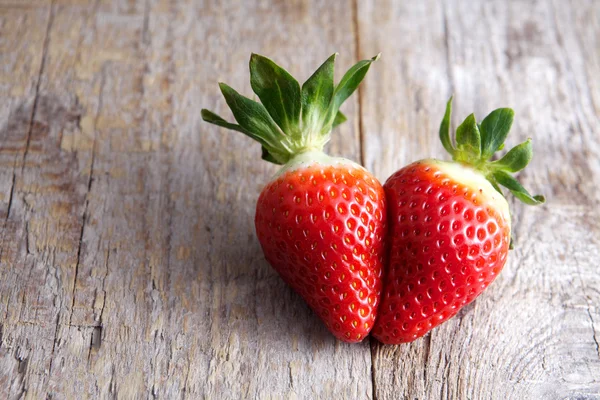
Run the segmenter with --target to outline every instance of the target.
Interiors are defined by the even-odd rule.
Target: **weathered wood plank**
[[[266,3],[137,1],[88,2],[56,1],[51,10],[29,2],[26,9],[39,14],[45,29],[51,20],[46,49],[27,47],[38,59],[46,54],[33,121],[41,127],[32,135],[24,166],[16,176],[13,211],[6,222],[15,225],[14,234],[3,242],[2,281],[0,296],[6,316],[0,315],[0,391],[17,398],[22,391],[32,398],[139,397],[371,397],[371,356],[368,344],[353,346],[337,343],[295,293],[285,286],[265,262],[253,231],[254,204],[261,187],[277,169],[259,161],[260,150],[246,139],[200,122],[199,109],[205,106],[227,114],[216,84],[221,79],[250,94],[246,65],[251,50],[272,56],[304,80],[333,51],[341,51],[340,64],[347,66],[356,59],[352,8],[320,2]],[[344,107],[351,120],[333,137],[331,151],[359,159],[358,102],[354,100]],[[11,69],[2,74],[7,90],[15,90]],[[12,45],[5,50],[11,58],[19,57]],[[30,86],[39,75],[19,79]],[[2,173],[10,177],[12,164],[2,167]],[[10,5],[9,12],[22,12],[23,7]],[[27,45],[35,39],[14,37]],[[335,29],[331,26],[346,26],[350,30]],[[10,121],[8,112],[1,121]]]
[[[54,323],[45,312],[43,305],[46,300],[39,289],[45,283],[45,275],[38,275],[39,269],[30,252],[33,244],[28,241],[32,224],[28,223],[31,216],[27,203],[30,191],[23,182],[23,171],[27,156],[37,138],[48,134],[51,126],[42,124],[34,116],[34,110],[44,108],[38,92],[41,73],[43,69],[47,40],[47,34],[51,18],[48,2],[39,2],[35,6],[21,9],[10,7],[0,7],[0,57],[2,61],[2,72],[0,76],[0,184],[0,214],[2,230],[2,240],[0,246],[0,372],[0,394],[16,398],[26,392],[29,382],[28,374],[42,372],[51,354]],[[36,340],[38,344],[36,353],[32,354],[25,344],[28,340]],[[44,320],[48,323],[35,323]]]
[[[382,82],[367,82],[362,96],[365,162],[381,179],[409,161],[443,153],[436,134],[445,101],[452,91],[455,96],[455,121],[473,111],[482,118],[492,108],[509,105],[517,111],[510,144],[533,136],[535,156],[530,169],[520,176],[526,186],[548,195],[548,205],[530,210],[511,200],[516,246],[502,275],[483,296],[456,317],[415,343],[396,347],[373,344],[375,398],[555,398],[596,396],[600,391],[600,354],[597,349],[600,294],[596,260],[600,254],[599,200],[597,186],[600,182],[598,88],[592,77],[600,75],[598,59],[598,17],[600,13],[597,2],[490,2],[477,4],[455,1],[449,3],[432,1],[409,5],[397,2],[359,2],[359,36],[362,57],[376,49],[384,52]]]
[[[316,2],[238,3],[191,6],[192,2],[177,9],[184,29],[189,30],[188,39],[174,48],[185,77],[175,82],[182,97],[177,100],[177,114],[187,128],[181,133],[190,139],[196,151],[192,153],[183,139],[175,144],[182,172],[173,182],[172,193],[180,193],[174,200],[172,243],[172,281],[188,286],[191,277],[201,275],[189,295],[181,298],[183,308],[194,310],[186,319],[190,329],[199,329],[186,356],[194,360],[187,370],[188,391],[192,398],[204,394],[210,397],[365,397],[371,394],[369,345],[352,346],[336,342],[302,302],[264,262],[253,229],[254,204],[263,183],[267,181],[277,168],[257,162],[260,148],[249,144],[245,138],[199,123],[198,112],[203,105],[229,116],[215,84],[217,80],[225,81],[246,93],[251,93],[246,68],[249,50],[272,56],[303,81],[331,53],[340,48],[340,64],[347,66],[355,59],[353,33],[327,28],[334,25],[352,27],[352,10],[342,5]],[[354,120],[335,135],[330,150],[357,158],[359,153],[357,102],[350,101],[347,110]],[[200,293],[200,304],[194,292]]]
[[[0,215],[3,235],[0,244],[0,392],[11,398],[134,397],[193,398],[288,397],[371,398],[417,398],[592,398],[600,392],[600,285],[596,263],[600,253],[599,130],[600,10],[597,2],[491,2],[475,5],[464,2],[355,2],[356,9],[337,2],[243,2],[134,0],[130,1],[32,0],[24,2],[0,1],[0,61]],[[259,149],[245,138],[201,123],[198,110],[204,106],[228,115],[214,82],[222,80],[250,94],[246,65],[250,50],[272,56],[302,79],[333,51],[341,51],[341,65],[384,52],[361,91],[361,101],[351,100],[344,110],[353,118],[332,138],[331,152],[362,161],[381,178],[414,159],[443,153],[435,134],[447,96],[455,93],[455,122],[473,109],[480,116],[495,107],[509,105],[518,111],[511,144],[532,136],[537,156],[521,180],[549,197],[548,206],[528,210],[513,201],[516,247],[502,276],[475,304],[425,338],[406,346],[345,345],[335,341],[301,301],[265,264],[253,231],[254,201],[275,168],[259,161]]]

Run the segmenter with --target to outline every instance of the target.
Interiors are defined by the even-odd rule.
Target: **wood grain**
[[[340,65],[347,66],[356,59],[352,9],[316,3],[239,4],[215,2],[108,2],[55,2],[51,7],[32,4],[27,11],[41,20],[40,32],[15,33],[10,39],[46,62],[18,81],[30,84],[29,103],[34,102],[32,135],[27,151],[25,138],[10,147],[3,141],[2,155],[8,155],[13,147],[28,154],[24,165],[17,173],[13,199],[2,249],[2,322],[0,391],[16,399],[24,392],[29,397],[77,398],[84,397],[252,397],[368,397],[372,393],[369,344],[351,346],[336,342],[298,296],[285,286],[264,260],[253,232],[254,203],[262,186],[277,169],[260,161],[260,149],[246,139],[200,122],[200,107],[225,110],[216,82],[223,80],[249,94],[247,63],[251,50],[273,56],[303,80],[330,54],[341,49]],[[351,120],[332,141],[333,153],[359,158],[357,100],[344,107]],[[24,65],[28,61],[12,45],[5,50]],[[4,115],[3,121],[13,121],[20,97]],[[350,26],[350,32],[329,29],[334,23]],[[11,164],[3,168],[4,182],[10,182]],[[26,46],[39,40],[38,50]],[[13,93],[20,87],[7,83]],[[48,40],[42,40],[49,24]],[[4,135],[14,135],[9,126]]]
[[[491,2],[481,3],[424,1],[418,5],[393,2],[359,2],[359,33],[361,57],[377,49],[384,53],[382,80],[366,82],[361,99],[365,165],[382,179],[413,159],[444,155],[436,135],[446,99],[454,93],[454,122],[473,111],[481,118],[494,108],[511,105],[517,113],[509,143],[516,144],[532,136],[535,154],[529,169],[519,176],[526,187],[546,194],[549,200],[544,207],[528,208],[511,200],[516,246],[502,275],[479,299],[454,318],[424,338],[404,346],[373,345],[374,382],[377,399],[414,398],[519,398],[598,398],[600,394],[600,354],[598,350],[600,283],[596,261],[600,253],[599,197],[600,167],[598,88],[592,77],[600,75],[598,60],[598,2],[577,2],[571,6],[563,2]]]
[[[600,398],[600,276],[596,267],[600,253],[600,83],[600,8],[597,1],[484,2],[306,1],[81,0],[0,0],[0,222],[0,398],[278,398],[477,399]],[[329,151],[362,162],[381,179],[413,159],[443,155],[436,133],[447,96],[455,94],[455,123],[473,110],[480,117],[495,107],[512,106],[517,114],[510,145],[532,136],[536,154],[530,168],[519,177],[528,188],[548,195],[548,205],[530,209],[512,201],[516,246],[503,273],[484,295],[452,320],[411,345],[383,346],[374,341],[351,346],[336,341],[296,294],[286,287],[264,260],[253,230],[254,203],[276,167],[260,161],[260,148],[242,136],[202,123],[199,111],[203,106],[229,116],[215,82],[222,81],[250,95],[247,64],[251,51],[271,56],[302,81],[333,51],[340,51],[338,71],[359,59],[383,52],[356,96],[342,110],[351,118],[333,137]]]

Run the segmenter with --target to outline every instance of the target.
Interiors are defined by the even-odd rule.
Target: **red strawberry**
[[[262,143],[263,159],[283,166],[277,175],[263,188],[257,203],[255,223],[258,238],[267,260],[289,285],[300,294],[336,337],[346,342],[359,342],[367,336],[374,324],[382,287],[381,281],[384,251],[385,220],[385,199],[382,186],[370,173],[354,162],[341,158],[331,158],[321,151],[329,138],[331,129],[346,119],[338,110],[363,79],[370,65],[377,57],[359,62],[348,71],[336,87],[333,82],[334,53],[301,87],[297,81],[272,61],[262,56],[252,55],[250,62],[251,84],[262,104],[243,97],[225,84],[220,84],[221,90],[239,125],[229,123],[207,110],[202,110],[203,120],[241,132]]]
[[[472,113],[456,130],[456,148],[451,143],[449,133],[451,98],[440,128],[440,137],[445,148],[453,157],[454,162],[444,162],[432,159],[422,160],[409,165],[394,173],[384,185],[388,207],[390,229],[389,236],[390,246],[389,265],[384,282],[384,294],[373,334],[380,342],[394,344],[413,341],[453,316],[463,307],[473,301],[498,275],[506,262],[511,239],[511,220],[508,205],[498,185],[505,186],[519,199],[527,204],[534,205],[544,203],[544,196],[532,196],[509,174],[525,168],[532,156],[531,140],[518,145],[497,161],[489,161],[493,154],[502,147],[512,123],[514,112],[510,109],[497,109],[478,125]]]

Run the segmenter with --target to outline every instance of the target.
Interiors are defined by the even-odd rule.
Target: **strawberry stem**
[[[504,143],[512,125],[514,117],[514,111],[509,108],[500,108],[493,111],[478,125],[474,114],[470,114],[456,130],[455,138],[456,146],[453,145],[450,136],[450,122],[452,110],[452,96],[446,104],[446,110],[440,126],[439,136],[444,147],[451,155],[454,161],[471,166],[482,173],[495,189],[501,193],[500,185],[508,189],[518,199],[528,205],[538,205],[546,202],[543,195],[532,195],[514,178],[513,174],[525,168],[531,160],[533,153],[530,139],[514,147],[498,160],[492,162],[493,155],[504,148]]]

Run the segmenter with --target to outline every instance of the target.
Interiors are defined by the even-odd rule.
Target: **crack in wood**
[[[362,110],[363,110],[362,103],[362,92],[360,84],[356,91],[357,101],[357,115],[358,123],[359,145],[360,152],[359,156],[361,165],[365,165],[364,135],[363,125]],[[358,10],[358,0],[353,0],[353,15],[354,41],[355,47],[354,52],[357,60],[361,58],[360,38],[359,35],[360,30]]]
[[[375,361],[378,343],[372,336],[369,336],[369,347],[370,351],[371,369],[372,392],[371,394],[372,400],[377,400],[377,393],[376,376],[376,372]]]
[[[97,143],[97,125],[103,104],[103,95],[106,77],[105,65],[103,65],[101,71],[101,77],[98,98],[98,106],[96,112],[94,123],[94,137],[92,145],[92,151],[89,176],[87,186],[87,191],[85,195],[86,200],[82,217],[82,221],[78,245],[72,292],[72,301],[69,319],[69,325],[72,325],[72,320],[75,304],[76,287],[81,257],[84,231],[86,226],[89,203],[89,195],[91,191],[93,181],[94,173],[95,156]]]
[[[19,375],[25,375],[25,374],[27,370],[28,362],[28,358],[26,357],[17,357],[18,366],[17,370]]]
[[[101,325],[103,321],[103,315],[106,303],[107,293],[105,288],[106,282],[107,277],[109,273],[109,262],[111,251],[110,246],[111,244],[109,240],[108,245],[108,247],[106,259],[105,264],[105,273],[102,280],[101,289],[103,293],[103,299],[101,308],[99,314],[98,320]],[[116,248],[115,251],[116,253]]]
[[[56,319],[54,335],[53,341],[53,345],[51,351],[50,357],[49,374],[51,376],[53,369],[54,356],[59,339],[59,332],[60,316],[61,315],[57,314]]]
[[[55,352],[58,339],[58,334],[60,318],[60,312],[56,312],[56,319],[54,332],[51,352],[50,356],[49,373],[50,376],[52,371],[53,366],[52,366],[54,358],[54,354]],[[56,261],[56,253],[54,249],[52,252],[52,265],[55,265]],[[54,277],[58,282],[59,278],[58,273],[58,268],[54,268]],[[55,299],[59,302],[58,310],[62,304],[59,296],[55,295]]]
[[[289,386],[292,390],[294,387],[294,381],[293,376],[291,363],[288,362],[288,372]]]
[[[592,329],[592,336],[596,347],[596,351],[598,355],[599,360],[600,358],[600,345],[598,339],[596,335],[595,324],[590,309],[590,305],[588,301],[587,312],[591,323]]]
[[[364,123],[362,114],[363,110],[363,97],[361,87],[360,85],[356,91],[357,100],[358,138],[360,164],[365,166],[366,158],[364,144]],[[352,12],[354,35],[354,43],[355,47],[354,51],[356,60],[362,58],[360,43],[360,30],[358,4],[358,0],[354,0],[353,3],[353,14]],[[376,381],[376,373],[374,363],[377,341],[370,336],[369,337],[369,344],[368,348],[370,357],[371,393],[371,400],[377,400]],[[290,368],[290,382],[293,382]]]
[[[114,362],[111,367],[111,377],[109,383],[109,392],[115,394],[116,394],[117,387],[116,374],[116,370],[114,364]]]
[[[106,292],[104,288],[106,277],[108,273],[108,263],[110,252],[110,241],[109,244],[109,249],[107,253],[106,264],[106,272],[103,278],[102,285],[103,297],[101,309],[99,314],[98,321],[99,325],[93,326],[90,340],[90,344],[88,352],[88,364],[91,360],[92,353],[97,353],[101,347],[102,339],[103,326],[102,325],[102,318],[104,309],[106,302]]]
[[[17,375],[13,378],[13,382],[18,382],[19,386],[19,392],[15,398],[23,398],[27,392],[27,371],[29,360],[27,356],[24,357],[16,355],[20,352],[20,348],[17,348],[14,357],[17,362]]]
[[[52,0],[50,6],[48,20],[43,43],[41,60],[34,91],[34,99],[28,125],[25,149],[21,158],[21,174],[24,171],[25,161],[29,148],[31,135],[33,130],[34,120],[37,108],[41,79],[44,69],[49,43],[49,34],[53,18],[53,12],[54,0]],[[5,220],[8,220],[11,212],[14,198],[14,190],[16,182],[16,173],[17,161],[15,157],[12,174],[12,181]]]
[[[14,191],[16,178],[16,174],[15,170],[16,166],[16,162],[15,161],[15,166],[13,166],[13,170],[11,188],[10,187],[9,198],[7,208],[7,212],[5,217],[5,221],[9,220],[10,210],[11,210],[14,196]]]
[[[29,222],[28,220],[25,224],[25,243],[26,251],[27,255],[31,255],[33,254],[30,248],[29,233]]]
[[[41,60],[35,90],[34,100],[30,119],[25,148],[22,159],[21,173],[23,173],[27,156],[29,151],[32,133],[37,109],[42,76],[44,71],[50,40],[50,32],[54,17],[54,5],[55,0],[51,0],[50,5],[48,22],[46,28]]]
[[[89,202],[86,200],[83,214],[82,221],[79,238],[78,245],[76,261],[72,291],[72,302],[70,312],[69,321],[69,325],[72,326],[72,319],[75,306],[75,301],[76,289],[79,267],[81,258],[81,254],[83,239],[84,230],[86,222],[86,217],[87,207]]]
[[[424,361],[423,364],[424,365],[423,372],[423,382],[426,383],[427,381],[427,372],[429,365],[429,359],[431,347],[432,336],[433,332],[429,332],[423,339],[424,341],[424,346],[423,357]]]
[[[89,348],[88,353],[88,363],[90,362],[92,354],[98,352],[101,346],[102,340],[102,333],[103,329],[102,325],[98,325],[100,326],[95,326],[93,327],[91,335]]]
[[[450,53],[451,55],[450,46],[450,38],[449,25],[446,7],[446,0],[441,0],[441,5],[443,20],[444,44],[446,60],[446,73],[448,78],[448,82],[450,87],[450,96],[454,96],[454,77]],[[449,122],[452,123],[452,121]]]

